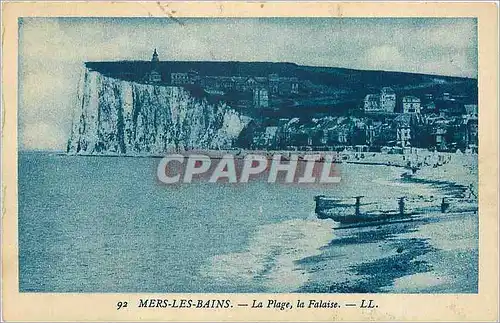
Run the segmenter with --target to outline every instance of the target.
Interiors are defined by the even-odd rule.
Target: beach
[[[322,256],[304,259],[300,262],[304,267],[316,272],[316,282],[305,286],[300,290],[308,292],[361,292],[430,293],[477,292],[478,258],[478,212],[467,209],[456,208],[447,213],[434,212],[420,216],[413,221],[408,222],[343,229],[338,226],[335,231],[337,238],[324,247]],[[438,166],[422,167],[406,181],[424,183],[441,191],[439,198],[445,197],[458,203],[463,202],[477,206],[477,200],[473,195],[477,194],[478,180],[477,155],[451,154],[443,154],[441,159],[446,161]],[[334,280],[330,275],[327,279],[321,279],[327,267],[340,265],[345,270],[336,275]],[[381,162],[385,160],[379,155],[372,159],[368,158],[367,162]],[[469,184],[473,185],[471,195]],[[425,198],[419,195],[416,200]],[[397,162],[394,157],[391,162]]]

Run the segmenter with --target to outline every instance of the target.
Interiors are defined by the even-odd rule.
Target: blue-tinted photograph
[[[478,57],[477,20],[472,18],[19,18],[18,186],[19,292],[81,293],[478,293]]]

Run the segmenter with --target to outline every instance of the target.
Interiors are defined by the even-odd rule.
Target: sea
[[[342,179],[340,183],[327,185],[303,185],[250,181],[246,183],[216,183],[198,182],[176,185],[164,185],[156,179],[157,158],[82,156],[70,156],[60,153],[19,151],[18,167],[19,290],[23,292],[148,293],[238,293],[283,292],[352,293],[364,292],[383,293],[478,293],[478,214],[474,212],[430,218],[424,221],[356,228],[341,228],[331,220],[319,220],[314,213],[314,195],[328,195],[345,198],[362,195],[375,199],[396,199],[400,196],[453,196],[464,190],[454,182],[410,181],[401,179],[404,169],[390,166],[345,164],[338,165]]]

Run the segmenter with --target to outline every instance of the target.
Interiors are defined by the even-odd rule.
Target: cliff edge
[[[145,84],[113,78],[92,70],[83,68],[75,104],[72,129],[67,148],[67,153],[77,155],[135,155],[139,156],[160,155],[166,152],[193,149],[223,149],[232,148],[234,142],[242,130],[251,119],[241,115],[223,102],[211,103],[205,98],[195,97],[183,87]]]

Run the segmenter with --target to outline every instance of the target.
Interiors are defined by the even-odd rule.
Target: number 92
[[[117,310],[120,310],[122,308],[126,308],[128,304],[126,301],[120,301],[115,305],[117,306]]]

